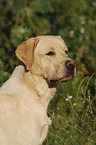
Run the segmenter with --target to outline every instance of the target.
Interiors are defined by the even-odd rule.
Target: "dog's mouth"
[[[58,80],[51,80],[49,81],[50,83],[55,85],[56,84],[60,82],[66,82],[70,79],[74,78],[71,76],[72,77],[65,78],[65,77]]]
[[[71,79],[74,78],[75,74],[74,70],[72,73],[71,71],[71,74],[66,75],[66,76],[59,79],[55,79],[49,80],[49,83],[55,85],[60,82],[66,82]]]

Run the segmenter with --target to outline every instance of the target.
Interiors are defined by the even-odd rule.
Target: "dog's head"
[[[27,70],[30,70],[30,72],[37,76],[40,76],[47,80],[48,82],[52,84],[56,84],[61,81],[66,81],[74,77],[76,72],[76,64],[73,60],[68,57],[68,50],[66,45],[62,38],[59,36],[39,36],[41,37],[32,38],[24,42],[19,46],[18,47],[16,51],[16,54],[21,61],[26,65]]]

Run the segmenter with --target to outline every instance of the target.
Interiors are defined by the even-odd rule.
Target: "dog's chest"
[[[27,140],[29,141],[25,143],[28,145],[28,143],[32,143],[32,145],[38,144],[42,144],[42,143],[45,139],[47,134],[49,125],[51,124],[51,121],[44,112],[44,115],[42,111],[42,114],[40,111],[39,115],[37,114],[32,114],[32,117],[30,114],[30,117],[26,116],[25,121],[23,120],[24,121],[23,125],[21,125],[20,133],[21,131],[22,133],[22,135],[21,136],[25,134],[26,142]],[[38,141],[36,144],[36,140]],[[21,142],[21,137],[20,140]],[[23,138],[22,139],[23,141]]]
[[[47,134],[48,128],[48,127],[50,124],[50,120],[45,113],[45,112],[40,111],[37,113],[36,111],[31,112],[31,113],[23,107],[22,106],[18,106],[17,110],[16,108],[15,110],[15,106],[10,109],[10,105],[8,113],[6,110],[4,116],[1,116],[1,123],[4,128],[2,133],[4,134],[2,140],[5,140],[7,138],[10,145],[18,145],[17,144],[24,145],[37,145],[41,144],[44,140]],[[16,144],[15,144],[14,144],[15,141]],[[3,109],[2,111],[4,111]],[[1,145],[3,145],[2,143]],[[8,105],[7,106],[8,108]]]
[[[35,105],[34,103],[33,108],[32,110],[32,105],[30,106],[30,104],[28,110],[26,110],[26,115],[26,119],[23,119],[25,120],[27,119],[28,122],[23,123],[26,125],[27,124],[28,126],[26,131],[27,131],[29,137],[30,135],[30,141],[32,140],[33,143],[33,140],[38,140],[37,139],[39,140],[39,144],[43,144],[41,143],[45,140],[48,130],[48,128],[51,123],[50,117],[49,119],[47,116],[47,114],[45,110],[41,104],[39,104],[35,106]],[[37,138],[35,138],[33,139],[33,136]],[[35,145],[35,143],[33,144]],[[30,111],[29,109],[30,108]]]

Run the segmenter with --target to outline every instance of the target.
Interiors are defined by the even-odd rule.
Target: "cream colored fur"
[[[41,145],[45,139],[48,131],[48,127],[51,123],[51,119],[47,117],[47,107],[49,102],[53,97],[55,93],[56,89],[56,85],[52,85],[49,88],[50,80],[55,79],[61,81],[62,79],[64,80],[62,81],[67,80],[72,78],[72,76],[66,78],[66,74],[67,70],[64,64],[66,60],[69,60],[68,56],[65,52],[66,49],[67,51],[67,47],[63,40],[59,37],[55,36],[44,36],[40,37],[32,38],[26,41],[17,48],[16,53],[19,59],[25,64],[28,71],[25,71],[24,65],[20,65],[16,67],[8,81],[5,82],[0,89],[0,145]],[[55,51],[55,55],[50,56],[46,54],[50,51]]]

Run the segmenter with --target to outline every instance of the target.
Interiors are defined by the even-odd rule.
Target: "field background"
[[[72,80],[66,83],[59,83],[57,87],[57,91],[55,96],[50,103],[48,109],[48,115],[52,120],[52,124],[49,129],[48,135],[43,145],[95,145],[96,143],[96,72],[96,12],[96,0],[35,0],[0,0],[0,86],[9,78],[14,68],[17,64],[18,60],[15,55],[16,47],[24,41],[31,37],[43,35],[60,35],[65,41],[69,49],[69,57],[75,60],[77,65],[77,70],[76,77]]]

